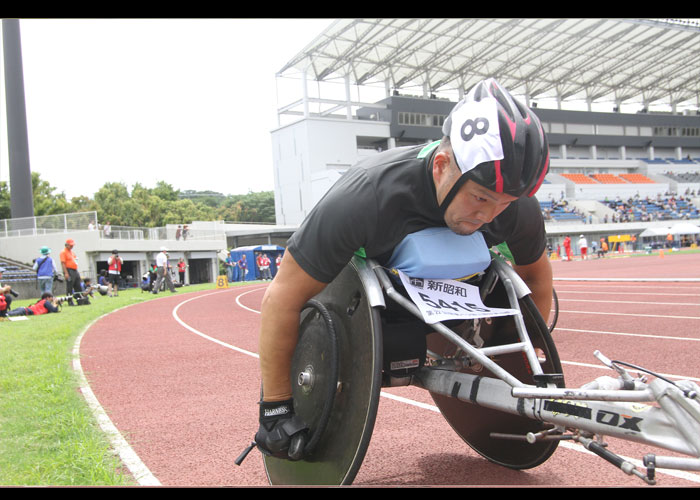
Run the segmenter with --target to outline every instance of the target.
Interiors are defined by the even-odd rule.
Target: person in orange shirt
[[[81,291],[81,279],[78,271],[78,267],[75,254],[72,250],[75,244],[74,240],[68,239],[65,244],[65,248],[60,252],[60,259],[64,276],[66,281],[66,294],[69,295]]]

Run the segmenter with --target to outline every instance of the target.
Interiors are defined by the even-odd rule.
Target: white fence
[[[218,239],[226,236],[222,231],[215,229],[190,229],[186,235],[178,237],[177,230],[174,226],[150,228],[141,227],[100,225],[97,221],[97,212],[87,212],[8,219],[0,220],[0,238],[9,237],[33,236],[85,230],[86,231],[98,231],[101,238],[107,239],[130,240],[187,240]]]

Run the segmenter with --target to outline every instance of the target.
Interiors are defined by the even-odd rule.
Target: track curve
[[[169,486],[264,486],[268,484],[258,451],[252,452],[239,468],[232,462],[250,442],[257,429],[259,386],[257,351],[258,312],[265,285],[258,284],[226,289],[169,296],[123,308],[98,320],[84,333],[80,342],[80,365],[98,402],[158,484]],[[699,374],[694,354],[700,341],[700,283],[647,287],[622,283],[555,282],[563,310],[554,334],[569,386],[577,386],[605,373],[592,356],[593,349],[661,372],[698,380]],[[456,437],[424,391],[410,386],[383,391],[372,441],[354,485],[638,486],[642,483],[572,444],[562,443],[551,459],[535,469],[517,472],[487,462]],[[555,276],[573,275],[610,277],[612,270],[630,277],[663,264],[664,268],[651,273],[666,276],[697,274],[700,279],[700,254],[690,259],[643,257],[619,260],[614,267],[608,261],[554,262]],[[692,473],[659,474],[661,486],[699,486],[700,475]],[[641,458],[648,448],[631,443],[615,441],[613,451],[632,458]],[[649,259],[645,262],[626,264],[626,260]]]

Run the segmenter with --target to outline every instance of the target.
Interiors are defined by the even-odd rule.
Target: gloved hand
[[[294,413],[293,399],[279,402],[260,402],[260,427],[255,436],[255,442],[262,453],[278,458],[285,458],[293,460],[298,460],[302,458],[307,438],[308,427],[299,416]]]
[[[294,414],[293,399],[279,402],[260,402],[259,431],[255,434],[255,439],[234,462],[239,466],[253,448],[258,447],[263,454],[285,459],[296,460],[303,458],[304,448],[306,444],[308,428],[301,418]]]

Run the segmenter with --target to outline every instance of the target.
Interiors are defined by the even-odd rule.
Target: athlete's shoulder
[[[432,152],[440,141],[434,143],[404,146],[401,146],[385,150],[367,157],[356,164],[356,167],[364,168],[366,169],[385,165],[389,165],[405,161],[413,161],[422,162]]]

